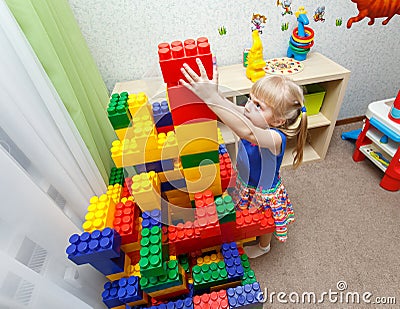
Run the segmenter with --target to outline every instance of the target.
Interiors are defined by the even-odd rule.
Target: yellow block
[[[175,130],[176,136],[179,142],[183,142],[198,138],[208,138],[212,140],[218,141],[217,124],[217,120],[209,120],[207,121],[194,123],[186,124],[175,126]]]
[[[180,156],[186,155],[195,154],[211,151],[214,151],[219,149],[219,144],[217,140],[213,140],[209,138],[205,138],[201,137],[199,138],[194,138],[188,141],[183,141],[183,142],[178,139],[178,144],[179,152]]]
[[[90,204],[87,209],[88,211],[85,217],[85,221],[82,226],[83,230],[87,232],[91,232],[95,230],[101,230],[107,227],[113,227],[113,223],[116,205],[114,202],[110,197],[104,194],[99,197],[93,196],[90,200]]]

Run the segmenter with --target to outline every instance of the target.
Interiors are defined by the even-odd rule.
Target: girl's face
[[[244,111],[244,115],[257,127],[264,129],[269,127],[269,126],[273,127],[277,127],[283,124],[284,120],[282,121],[276,120],[273,114],[273,110],[266,103],[259,100],[250,92],[250,96],[245,106]]]

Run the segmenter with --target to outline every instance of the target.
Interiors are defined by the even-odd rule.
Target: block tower
[[[178,83],[182,76],[180,70],[184,62],[196,69],[195,57],[202,59],[210,79],[212,75],[212,57],[208,40],[204,37],[196,40],[178,41],[158,44],[160,64],[167,90],[165,100],[150,103],[145,93],[116,93],[111,96],[107,111],[118,139],[112,143],[111,156],[115,164],[110,175],[110,184],[105,194],[91,198],[82,228],[84,233],[71,235],[66,252],[69,259],[78,265],[89,264],[108,278],[102,294],[102,299],[107,308],[203,308],[209,306],[217,308],[262,308],[261,300],[262,292],[241,245],[261,234],[274,231],[275,227],[271,212],[252,209],[240,211],[236,210],[229,192],[235,181],[235,174],[222,137],[217,128],[217,117],[200,99]]]

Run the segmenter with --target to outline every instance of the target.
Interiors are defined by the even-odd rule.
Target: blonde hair
[[[259,79],[251,88],[251,93],[259,100],[266,103],[272,110],[274,118],[278,120],[282,119],[286,121],[281,126],[277,127],[289,138],[297,137],[297,142],[296,147],[293,152],[295,154],[293,164],[296,169],[303,161],[303,151],[307,136],[307,117],[306,112],[302,112],[302,108],[304,107],[304,98],[302,88],[289,78],[284,76],[274,75]]]

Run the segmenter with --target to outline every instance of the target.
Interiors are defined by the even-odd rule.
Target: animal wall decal
[[[359,11],[358,15],[350,18],[347,22],[347,28],[351,28],[352,24],[360,21],[366,17],[371,18],[367,25],[373,25],[375,21],[375,18],[379,18],[388,17],[381,24],[386,25],[395,14],[400,14],[400,0],[350,0],[356,4]]]

